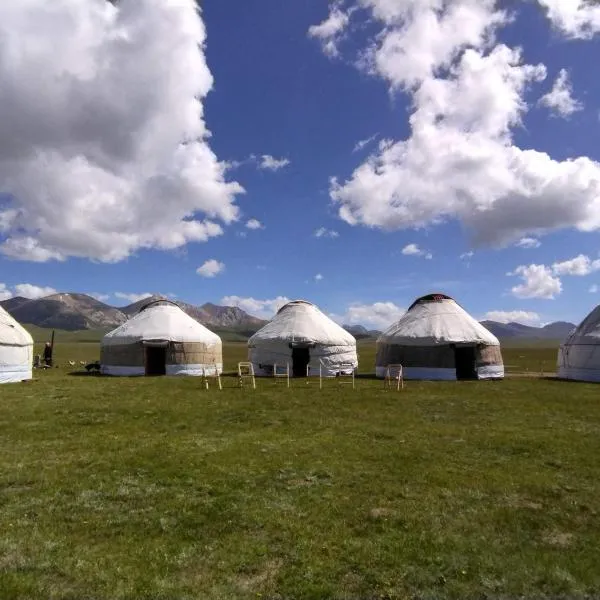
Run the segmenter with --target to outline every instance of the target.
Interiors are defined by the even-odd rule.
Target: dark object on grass
[[[89,373],[96,372],[94,373],[99,373],[100,371],[100,366],[101,366],[99,361],[95,361],[97,362],[90,363],[85,366],[85,368],[88,372]]]

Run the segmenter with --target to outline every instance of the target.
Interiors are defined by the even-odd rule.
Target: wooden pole
[[[55,330],[52,330],[51,339],[51,350],[53,351],[54,342],[55,334]]]

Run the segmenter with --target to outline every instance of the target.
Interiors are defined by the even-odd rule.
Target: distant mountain
[[[13,298],[0,303],[18,322],[36,325],[40,327],[70,330],[100,329],[114,327],[124,322],[127,317],[120,311],[84,294],[68,293],[61,293],[34,300],[24,300],[20,298]]]
[[[512,322],[504,324],[493,321],[482,321],[481,323],[499,339],[545,339],[562,340],[577,326],[568,322],[556,322],[548,324],[542,327],[534,327]]]
[[[112,329],[123,323],[132,316],[138,313],[141,308],[153,300],[165,299],[159,296],[153,296],[120,308],[112,307],[84,294],[70,293],[61,293],[34,300],[18,297],[2,301],[0,305],[21,323],[29,324],[44,328],[52,328],[70,331],[97,329]],[[267,322],[254,317],[236,307],[224,307],[208,303],[199,307],[179,301],[175,303],[194,319],[210,328],[232,330],[244,337],[251,335]]]
[[[378,330],[367,330],[367,328],[361,325],[353,325],[343,324],[342,327],[347,331],[353,335],[356,339],[377,338],[382,332]]]

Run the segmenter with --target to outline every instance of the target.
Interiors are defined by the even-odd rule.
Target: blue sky
[[[475,316],[538,324],[561,319],[579,322],[600,300],[600,167],[598,150],[600,83],[589,61],[600,49],[600,8],[548,0],[514,3],[508,14],[491,0],[454,0],[442,11],[435,0],[369,0],[281,2],[275,0],[205,1],[198,17],[191,2],[122,1],[118,9],[98,0],[86,4],[70,0],[55,8],[10,0],[0,8],[0,139],[5,150],[0,156],[0,296],[39,296],[56,290],[92,293],[111,304],[122,305],[147,292],[169,294],[190,303],[232,303],[265,318],[287,298],[307,298],[340,320],[381,328],[395,319],[417,296],[437,290],[451,295]]]

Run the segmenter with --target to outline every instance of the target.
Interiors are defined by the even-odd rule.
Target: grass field
[[[402,393],[384,391],[380,381],[359,378],[356,391],[330,382],[324,390],[295,381],[291,390],[262,379],[256,391],[236,388],[236,379],[224,377],[224,391],[201,389],[198,378],[116,379],[69,374],[64,361],[98,358],[98,344],[57,344],[58,369],[37,373],[34,382],[2,386],[0,417],[0,598],[106,599],[255,598],[580,598],[600,595],[600,460],[600,406],[597,386],[546,379],[516,378],[498,382],[409,383]],[[556,355],[556,348],[515,349],[504,356],[522,371]],[[226,367],[245,357],[245,344],[225,345]],[[360,347],[363,370],[372,371],[373,343]]]

